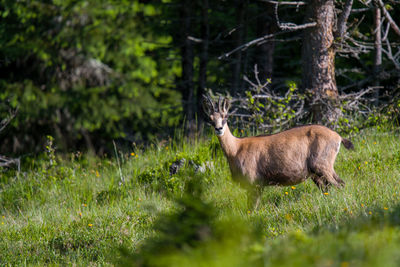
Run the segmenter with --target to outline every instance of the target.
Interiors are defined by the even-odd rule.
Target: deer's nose
[[[215,127],[215,130],[218,131],[222,131],[224,129],[221,127]]]

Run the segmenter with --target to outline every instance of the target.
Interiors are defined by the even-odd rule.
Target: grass
[[[147,250],[153,254],[159,252],[149,264],[163,266],[185,266],[189,264],[203,266],[246,266],[250,264],[264,266],[297,266],[304,265],[327,266],[397,266],[399,261],[400,237],[400,146],[398,133],[368,130],[353,138],[356,151],[346,151],[342,147],[334,168],[346,183],[345,189],[331,189],[327,195],[321,193],[311,181],[292,187],[270,187],[265,189],[262,198],[262,204],[258,211],[247,211],[246,192],[231,180],[228,166],[215,138],[195,141],[191,144],[181,141],[171,141],[145,149],[134,147],[127,153],[119,153],[121,172],[115,158],[97,158],[77,153],[59,156],[50,149],[47,155],[40,158],[26,159],[22,171],[4,170],[0,177],[0,265],[119,265],[124,259],[133,265]],[[201,184],[200,204],[178,205],[179,200],[185,198],[188,184]],[[169,176],[169,165],[183,157],[187,161],[177,174]],[[204,234],[192,236],[180,229],[185,227],[203,229],[203,225],[210,228]],[[156,249],[155,244],[160,244],[160,235],[175,247],[166,251]],[[203,173],[197,173],[193,166],[207,163],[212,166]],[[186,223],[191,217],[203,223]],[[121,173],[125,181],[121,182]],[[178,242],[181,234],[184,238]]]

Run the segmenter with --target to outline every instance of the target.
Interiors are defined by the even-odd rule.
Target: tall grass
[[[153,264],[162,265],[236,266],[250,264],[267,266],[302,265],[335,266],[396,266],[399,259],[397,252],[400,248],[400,146],[398,133],[367,130],[353,139],[356,148],[353,152],[341,149],[335,167],[336,171],[346,183],[346,187],[340,190],[332,188],[327,195],[321,193],[311,181],[292,187],[269,187],[264,190],[261,207],[255,211],[247,210],[246,192],[231,180],[228,166],[215,137],[191,142],[176,140],[155,144],[147,148],[133,147],[125,154],[118,152],[119,164],[115,158],[97,158],[77,153],[66,155],[55,155],[55,163],[49,164],[54,155],[45,155],[41,158],[26,159],[22,171],[2,170],[0,182],[0,265],[51,265],[55,264],[100,265],[117,265],[122,258],[120,248],[129,254],[137,255],[161,234],[166,235],[157,226],[162,219],[186,210],[176,202],[187,194],[187,185],[191,183],[200,184],[203,191],[198,200],[213,207],[214,213],[208,238],[159,254]],[[169,175],[169,167],[174,161],[186,158],[184,166],[174,175]],[[208,162],[204,173],[196,172],[195,167]],[[125,183],[121,183],[121,176],[125,177]]]

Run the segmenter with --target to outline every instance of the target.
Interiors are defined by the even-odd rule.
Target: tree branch
[[[383,2],[381,1],[383,0],[376,0],[379,5],[381,8],[386,18],[389,22],[392,28],[396,33],[396,34],[400,36],[400,29],[392,18],[389,13],[385,7]]]
[[[272,4],[285,5],[296,5],[294,6],[306,5],[306,2],[300,1],[281,1],[265,0],[260,0],[260,1]]]
[[[10,115],[6,118],[1,121],[0,124],[0,134],[3,131],[10,122],[16,115],[18,111],[18,107],[17,109],[10,111],[9,112]]]
[[[17,165],[18,171],[20,171],[20,160],[19,158],[15,159],[6,158],[6,157],[0,155],[0,167],[9,167],[9,166],[14,164]]]
[[[344,7],[338,19],[338,24],[336,32],[334,34],[336,39],[337,38],[342,38],[344,35],[346,31],[346,26],[348,19],[349,16],[351,12],[353,1],[354,0],[346,0],[345,6]]]
[[[273,37],[289,32],[295,31],[299,30],[316,26],[316,22],[310,22],[312,23],[307,23],[300,25],[291,24],[290,26],[288,25],[284,25],[283,27],[283,31],[277,33],[265,35],[265,36],[255,39],[236,48],[218,57],[219,61],[220,60],[224,58],[227,58],[234,53],[240,50],[244,51],[245,50],[251,46],[260,44],[262,42]]]

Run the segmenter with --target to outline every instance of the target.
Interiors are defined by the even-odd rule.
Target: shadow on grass
[[[155,224],[155,235],[147,240],[134,252],[126,248],[120,248],[119,265],[124,266],[255,266],[398,266],[400,259],[400,204],[390,209],[378,206],[365,208],[358,213],[344,218],[338,223],[333,222],[323,226],[319,226],[307,232],[300,230],[293,230],[272,239],[265,239],[262,233],[263,223],[256,218],[250,221],[246,221],[242,218],[225,217],[219,220],[213,204],[204,202],[202,196],[202,188],[194,179],[188,183],[183,197],[175,200],[179,208],[175,213],[162,215]],[[274,201],[278,200],[283,197],[276,195]]]

